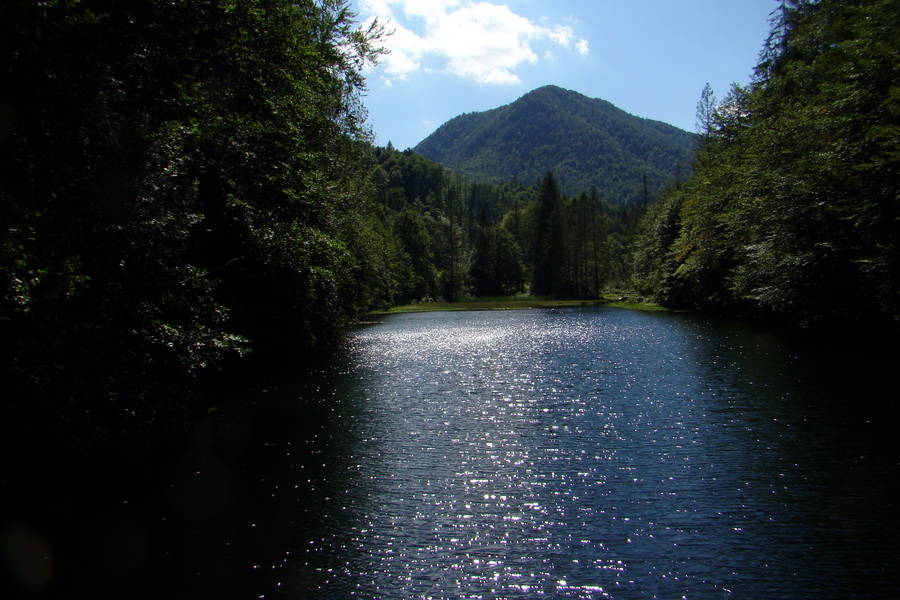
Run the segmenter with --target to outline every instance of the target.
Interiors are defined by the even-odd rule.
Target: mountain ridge
[[[527,93],[512,103],[485,111],[462,114],[449,120],[413,148],[415,152],[480,181],[498,183],[505,180],[534,181],[549,171],[554,171],[565,194],[574,195],[596,185],[602,194],[612,201],[631,202],[642,200],[643,179],[646,174],[650,194],[655,195],[662,186],[680,176],[686,178],[694,153],[696,135],[668,124],[632,115],[605,100],[592,98],[557,86],[546,85]]]

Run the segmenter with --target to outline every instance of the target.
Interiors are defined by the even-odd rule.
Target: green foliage
[[[546,86],[530,92],[512,104],[485,112],[465,114],[449,121],[415,147],[416,152],[476,180],[498,184],[504,181],[538,182],[548,171],[553,171],[564,194],[575,195],[596,185],[612,203],[640,203],[642,199],[642,177],[646,176],[653,195],[672,178],[681,164],[686,168],[690,164],[694,149],[694,136],[669,125],[632,116],[602,100],[587,98],[577,93],[552,86]]]
[[[393,297],[407,302],[428,298],[442,298],[451,301],[474,294],[480,296],[498,296],[526,292],[548,297],[599,298],[605,285],[628,281],[627,246],[643,207],[607,204],[596,187],[571,199],[563,195],[553,172],[547,173],[538,187],[509,182],[498,185],[473,182],[450,173],[442,166],[410,151],[398,152],[390,147],[374,149],[370,177],[381,203],[380,209],[393,230],[393,243],[398,249],[400,259],[393,264],[392,280],[398,282]],[[424,285],[434,279],[435,286]]]
[[[524,278],[524,268],[522,264],[521,251],[509,231],[498,225],[485,225],[480,228],[476,240],[471,275],[476,295],[481,297],[513,295],[521,289]]]
[[[562,196],[556,179],[552,172],[547,172],[538,189],[537,208],[530,258],[533,266],[532,273],[531,292],[537,295],[547,295],[556,296],[565,293],[562,275],[564,264]]]
[[[401,286],[401,292],[399,298],[400,303],[405,303],[411,300],[418,300],[435,295],[437,274],[435,266],[431,240],[421,217],[414,210],[408,209],[398,215],[394,223],[394,234],[398,241],[402,250],[404,262],[403,267],[404,271]]]
[[[815,3],[792,3],[779,14],[758,70],[757,82],[749,89],[733,88],[714,116],[715,128],[700,154],[692,180],[646,216],[635,245],[635,277],[642,287],[669,303],[773,316],[805,325],[900,322],[900,267],[897,241],[900,237],[900,193],[897,186],[900,98],[897,88],[900,47],[896,33],[900,20],[895,2],[888,0],[849,1],[825,0]]]
[[[374,299],[372,291],[359,292],[352,276],[368,253],[349,236],[369,234],[366,210],[370,192],[357,167],[364,155],[360,90],[364,63],[377,57],[379,28],[358,32],[344,3],[331,0],[280,1],[49,0],[45,2],[7,2],[0,7],[0,207],[0,277],[3,283],[0,314],[5,371],[12,393],[1,418],[5,423],[43,421],[42,428],[81,422],[80,431],[126,429],[129,423],[150,423],[187,393],[189,382],[199,372],[252,349],[259,354],[276,345],[309,347],[336,339],[342,325]]]

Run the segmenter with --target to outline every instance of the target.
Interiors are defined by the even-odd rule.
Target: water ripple
[[[757,383],[741,361],[752,349],[713,341],[697,323],[616,310],[411,314],[356,332],[352,345],[360,397],[350,416],[360,481],[345,493],[352,533],[348,546],[334,553],[335,566],[329,589],[364,598],[706,598],[771,597],[768,581],[803,584],[785,597],[821,597],[835,591],[833,585],[814,574],[845,566],[839,548],[821,549],[824,524],[816,509],[826,491],[806,481],[802,468],[791,464],[785,449],[798,451],[790,436],[805,434],[773,419],[771,407],[797,389]],[[812,453],[823,449],[812,437],[803,438]]]

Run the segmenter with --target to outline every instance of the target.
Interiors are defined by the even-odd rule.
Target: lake
[[[60,597],[201,598],[742,598],[900,598],[900,447],[896,430],[898,357],[771,327],[696,315],[587,308],[391,315],[353,331],[344,349],[307,370],[251,391],[230,394],[196,431],[190,448],[131,483],[113,486],[82,529],[81,540],[57,551],[57,572],[46,590]]]

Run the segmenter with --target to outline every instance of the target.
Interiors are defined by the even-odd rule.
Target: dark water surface
[[[193,449],[154,472],[148,488],[122,485],[84,527],[81,544],[90,550],[78,567],[67,567],[66,548],[57,548],[57,569],[45,591],[63,597],[230,598],[817,598],[900,598],[900,449],[896,427],[898,356],[811,340],[782,330],[703,317],[605,309],[401,314],[354,332],[345,351],[310,375],[281,382],[224,404],[197,432]]]

